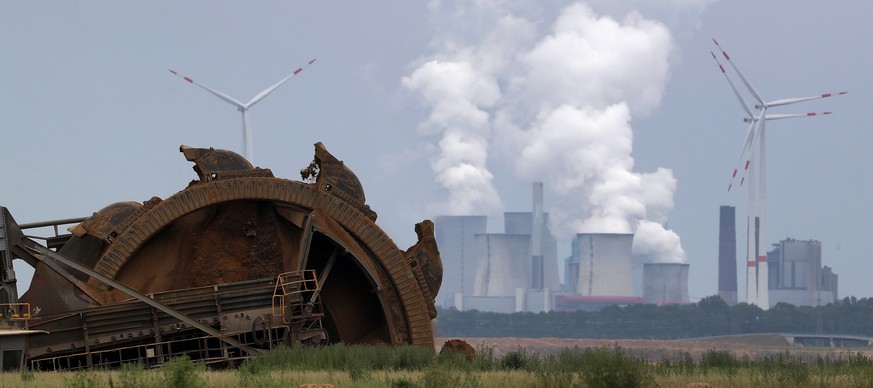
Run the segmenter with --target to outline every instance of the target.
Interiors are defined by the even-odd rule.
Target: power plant
[[[766,308],[774,307],[779,303],[785,303],[801,306],[817,306],[838,301],[838,275],[834,273],[830,267],[822,265],[822,257],[821,242],[814,240],[798,240],[789,238],[779,242],[764,256],[755,261],[748,260],[747,293],[757,296],[757,302],[767,301]],[[719,219],[718,294],[729,305],[737,304],[737,273],[735,212],[732,206],[721,206]],[[760,276],[768,277],[761,281]],[[755,243],[764,245],[764,241]],[[758,288],[763,284],[767,288]]]
[[[435,237],[440,247],[440,255],[444,264],[444,284],[437,298],[437,304],[447,307],[451,306],[461,309],[475,309],[483,311],[511,312],[520,311],[548,311],[552,309],[554,291],[560,290],[557,262],[557,242],[548,229],[548,213],[542,211],[542,182],[533,185],[532,212],[508,212],[504,214],[504,233],[486,233],[487,216],[435,216]]]
[[[532,212],[504,212],[504,230],[501,234],[487,232],[487,216],[439,216],[435,218],[435,236],[444,266],[444,281],[436,303],[444,307],[454,307],[458,309],[503,312],[596,309],[605,305],[622,305],[646,303],[648,293],[642,291],[649,282],[653,282],[653,289],[658,288],[661,295],[651,294],[652,303],[688,303],[688,264],[666,264],[652,268],[665,268],[645,275],[640,265],[640,274],[635,276],[632,254],[633,234],[604,233],[577,234],[570,242],[572,254],[565,259],[563,285],[559,273],[557,241],[549,227],[549,214],[543,210],[543,183],[535,182],[532,187]],[[635,284],[635,278],[643,279],[643,284]],[[677,265],[680,270],[669,270]]]
[[[807,240],[785,239],[774,245],[774,249],[768,252],[770,308],[779,303],[787,303],[799,306],[817,306],[835,302],[839,299],[838,294],[838,275],[834,273],[830,267],[822,265],[821,248],[821,242],[814,240]]]

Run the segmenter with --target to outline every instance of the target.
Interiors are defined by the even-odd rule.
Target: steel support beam
[[[60,254],[42,246],[34,243],[32,246],[27,246],[26,248],[35,252],[45,258],[59,262],[86,274],[99,281],[109,286],[119,290],[155,308],[164,312],[173,317],[218,339],[242,350],[251,355],[255,355],[261,353],[261,351],[248,346],[232,338],[209,326],[205,325],[182,313],[175,309],[163,304],[119,282],[109,278],[91,269],[86,267],[75,261],[67,258]]]

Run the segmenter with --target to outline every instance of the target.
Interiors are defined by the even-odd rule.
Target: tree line
[[[437,318],[433,322],[436,336],[445,337],[516,337],[539,338],[549,337],[566,338],[637,339],[676,339],[759,333],[821,333],[866,336],[873,336],[873,298],[860,298],[850,297],[822,306],[798,306],[781,303],[767,310],[743,302],[729,307],[718,295],[704,298],[695,304],[657,306],[650,304],[620,306],[612,305],[593,312],[579,311],[570,312],[524,313],[505,314],[473,310],[439,309]]]

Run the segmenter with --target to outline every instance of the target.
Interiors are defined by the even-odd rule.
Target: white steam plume
[[[664,227],[677,183],[670,169],[660,168],[651,173],[634,172],[632,117],[647,114],[659,106],[668,78],[673,43],[669,27],[632,10],[619,17],[601,15],[581,2],[564,7],[546,32],[537,33],[538,24],[525,18],[531,3],[496,1],[459,2],[453,13],[475,21],[483,33],[476,35],[476,27],[451,28],[463,32],[468,42],[452,40],[437,42],[442,51],[433,57],[450,60],[428,60],[403,81],[405,87],[420,94],[431,108],[431,115],[423,126],[442,133],[440,159],[433,164],[439,182],[450,191],[450,202],[465,203],[464,211],[485,206],[485,195],[471,199],[467,194],[477,193],[496,197],[486,165],[489,147],[504,154],[491,156],[514,162],[516,175],[524,181],[543,180],[550,192],[552,232],[563,240],[577,233],[635,233],[634,254],[649,261],[683,261],[685,257],[678,235]],[[478,179],[453,179],[450,186],[444,177],[467,162]],[[453,138],[467,139],[476,144],[462,154],[455,151]],[[524,26],[524,33],[508,34],[505,25]],[[688,9],[699,10],[708,1],[686,2]],[[444,5],[439,1],[430,3],[437,10]],[[540,21],[546,12],[533,12]]]
[[[432,108],[429,118],[420,128],[424,133],[442,132],[442,138],[439,142],[440,156],[432,165],[437,180],[449,193],[449,200],[444,213],[455,215],[488,214],[502,209],[502,203],[492,184],[493,177],[486,166],[490,133],[489,114],[481,108],[491,107],[501,96],[496,81],[477,71],[468,62],[431,60],[427,62],[401,81],[404,86],[419,93]]]
[[[410,75],[402,79],[402,85],[409,90],[419,94],[431,110],[428,119],[418,127],[423,135],[441,134],[439,145],[439,156],[431,165],[438,183],[448,191],[449,199],[437,212],[454,215],[494,214],[503,210],[503,204],[492,183],[493,177],[487,167],[488,154],[491,137],[490,109],[494,108],[502,97],[497,77],[506,67],[508,58],[517,50],[516,46],[530,39],[532,35],[531,28],[527,21],[503,14],[494,16],[490,30],[475,47],[468,47],[450,40],[437,42],[442,48],[442,52],[422,64]],[[431,7],[439,7],[439,3],[432,3]]]
[[[634,172],[632,153],[633,132],[630,123],[632,114],[646,114],[658,105],[669,76],[669,56],[672,50],[670,31],[662,24],[632,12],[621,22],[597,14],[585,4],[575,4],[565,8],[554,24],[551,32],[523,57],[528,73],[516,86],[540,103],[530,129],[523,134],[526,141],[517,165],[521,176],[528,177],[545,174],[554,187],[558,208],[553,213],[555,229],[567,233],[635,233],[635,252],[662,261],[683,261],[685,256],[678,235],[660,226],[672,205],[676,182],[669,169],[660,169],[650,174]]]

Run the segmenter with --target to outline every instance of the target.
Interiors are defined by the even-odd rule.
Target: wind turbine
[[[813,96],[790,98],[767,101],[761,95],[739,70],[714,38],[713,41],[756,101],[754,108],[748,104],[736,87],[715,54],[711,53],[747,115],[744,121],[750,123],[741,149],[737,164],[732,173],[728,191],[732,188],[740,165],[748,152],[748,157],[744,165],[740,185],[745,182],[745,173],[749,175],[748,213],[747,274],[747,303],[757,305],[763,309],[769,308],[768,277],[766,250],[766,133],[765,122],[770,120],[827,115],[832,112],[817,113],[813,112],[797,114],[766,114],[769,108],[845,94],[847,92],[840,92],[836,94],[828,93]],[[754,184],[755,157],[761,158],[757,164],[759,174],[759,186],[756,192]],[[755,154],[755,145],[759,146],[759,153]],[[756,199],[760,207],[756,213]]]
[[[252,140],[251,131],[248,118],[248,110],[257,103],[273,92],[291,78],[297,75],[307,67],[315,62],[317,59],[312,59],[305,65],[294,70],[290,74],[271,86],[265,89],[252,98],[248,103],[243,103],[221,92],[196,82],[190,77],[184,76],[169,68],[170,72],[186,81],[199,87],[227,102],[237,107],[237,110],[241,112],[242,116],[244,150],[246,159],[254,164],[254,158],[252,148]]]

